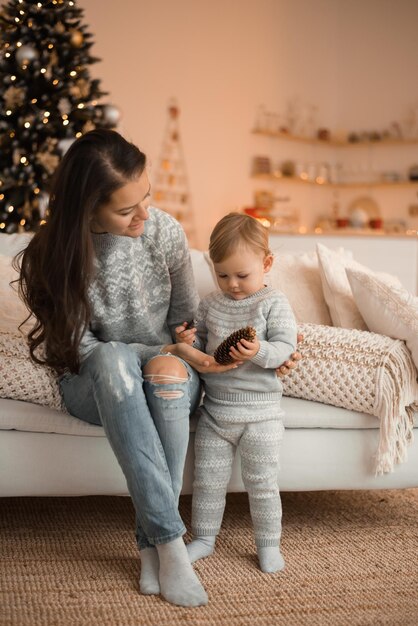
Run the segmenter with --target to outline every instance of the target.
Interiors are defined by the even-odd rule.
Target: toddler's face
[[[235,300],[241,300],[253,294],[265,286],[265,273],[269,271],[272,265],[273,259],[272,255],[265,256],[260,252],[256,252],[248,247],[240,246],[233,254],[219,263],[214,263],[214,267],[218,284],[221,290]]]

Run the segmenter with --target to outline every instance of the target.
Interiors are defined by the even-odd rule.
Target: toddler
[[[215,226],[210,239],[209,251],[220,290],[210,294],[201,301],[197,313],[196,328],[192,328],[186,323],[176,329],[176,340],[191,344],[211,355],[222,341],[232,332],[248,325],[256,329],[256,336],[252,342],[242,338],[237,346],[230,349],[230,355],[236,363],[236,368],[220,374],[202,374],[205,392],[195,439],[195,477],[193,485],[192,518],[193,541],[187,546],[191,562],[212,554],[222,521],[228,484],[235,452],[238,446],[241,454],[242,479],[248,494],[259,562],[262,572],[275,572],[284,568],[284,561],[280,551],[281,521],[281,502],[278,484],[279,446],[284,431],[281,406],[282,386],[275,370],[295,352],[297,333],[296,321],[286,297],[280,292],[265,284],[265,275],[272,266],[273,256],[269,249],[268,230],[252,217],[231,212]]]

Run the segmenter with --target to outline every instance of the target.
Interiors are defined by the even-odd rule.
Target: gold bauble
[[[82,32],[78,30],[75,29],[71,31],[71,35],[70,39],[71,43],[74,47],[81,47],[84,41],[84,37]]]

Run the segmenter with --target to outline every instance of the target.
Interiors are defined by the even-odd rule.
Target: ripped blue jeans
[[[201,394],[200,380],[196,371],[179,358],[189,374],[187,379],[166,383],[159,383],[144,379],[139,356],[129,345],[118,342],[101,343],[81,365],[79,374],[64,375],[60,381],[60,387],[65,405],[71,415],[89,423],[103,426],[109,442],[123,471],[136,513],[136,534],[139,549],[174,540],[185,533],[185,528],[178,511],[178,503],[183,477],[183,472],[189,437],[189,416],[198,406]],[[165,358],[178,358],[168,354]]]

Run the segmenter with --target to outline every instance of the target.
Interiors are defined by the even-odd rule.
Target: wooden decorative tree
[[[155,180],[153,187],[153,201],[155,205],[173,216],[181,223],[185,231],[190,246],[196,245],[195,236],[194,216],[190,201],[190,196],[179,130],[179,107],[172,101],[168,108],[168,119],[163,141],[161,153],[158,163]]]

